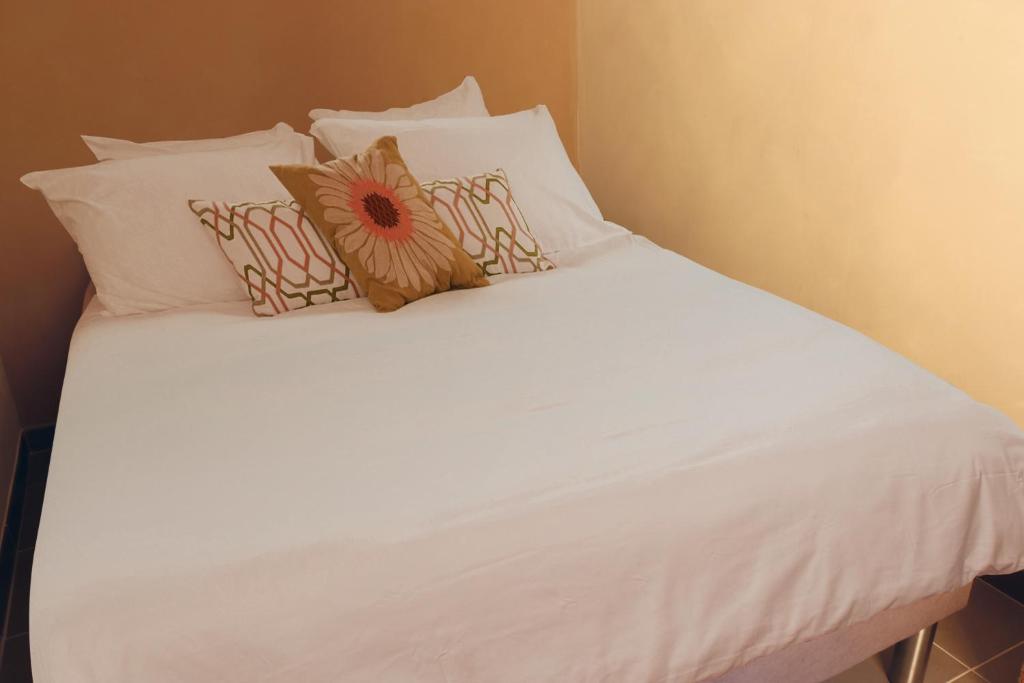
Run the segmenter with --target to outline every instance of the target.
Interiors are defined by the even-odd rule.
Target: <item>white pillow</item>
[[[247,299],[243,287],[209,232],[196,222],[187,200],[212,196],[232,201],[291,199],[268,167],[272,164],[315,163],[311,139],[288,136],[259,146],[228,150],[151,156],[134,159],[107,161],[88,166],[30,173],[21,178],[24,184],[43,193],[52,210],[79,247],[101,303],[114,315],[153,311],[180,306]]]
[[[489,113],[485,106],[481,90],[475,78],[468,75],[456,88],[429,101],[402,108],[393,108],[378,112],[365,112],[316,108],[309,112],[310,118],[315,121],[325,118],[349,119],[390,120],[441,118],[488,117]]]
[[[400,153],[412,172],[421,183],[452,177],[471,176],[486,168],[503,168],[516,192],[517,202],[537,239],[549,255],[596,241],[612,232],[622,231],[603,222],[600,211],[566,153],[547,108],[539,106],[533,109],[507,115],[486,118],[434,119],[415,121],[381,121],[320,119],[312,125],[311,132],[335,156],[344,157],[361,152],[380,136],[391,135],[397,136]]]
[[[261,145],[283,137],[304,136],[295,132],[291,126],[282,122],[268,130],[252,132],[228,137],[196,140],[168,141],[159,141],[142,143],[119,139],[94,136],[82,135],[82,139],[99,161],[136,158],[161,154],[172,154],[232,149]]]

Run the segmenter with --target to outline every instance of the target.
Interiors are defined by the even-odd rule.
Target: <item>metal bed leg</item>
[[[896,644],[891,664],[888,671],[888,678],[891,683],[923,683],[930,653],[938,625],[934,624],[923,629],[916,634]]]

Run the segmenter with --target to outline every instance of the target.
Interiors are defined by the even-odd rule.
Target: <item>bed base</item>
[[[892,661],[887,670],[891,683],[920,683],[924,673],[936,623],[967,606],[971,585],[927,598],[911,604],[886,610],[869,619],[807,641],[796,643],[770,655],[763,656],[717,677],[700,679],[704,683],[820,683],[852,667],[897,643]],[[897,660],[907,662],[900,665]]]

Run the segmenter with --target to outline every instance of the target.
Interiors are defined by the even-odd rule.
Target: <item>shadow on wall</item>
[[[786,297],[858,329],[1024,423],[1024,228],[1024,67],[1019,40],[1024,30],[1024,5],[1006,0],[984,3],[883,2],[821,3],[805,0],[784,3],[648,0],[640,13],[629,3],[613,0],[581,0],[580,158],[582,173],[608,217],[721,272]]]

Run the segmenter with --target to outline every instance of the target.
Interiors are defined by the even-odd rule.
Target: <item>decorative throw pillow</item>
[[[513,196],[506,174],[501,168],[491,172],[474,176],[435,181],[421,185],[432,207],[457,238],[460,244],[488,276],[509,273],[537,272],[554,268],[554,264],[544,256],[541,246],[533,234]]]
[[[399,154],[396,137],[381,137],[363,153],[314,166],[298,165],[270,166],[272,170],[292,195],[308,212],[319,229],[335,247],[376,310],[391,311],[417,299],[453,288],[477,287],[488,284],[480,269],[460,245],[433,209]]]
[[[314,305],[357,298],[361,295],[349,270],[309,219],[298,202],[275,201],[256,203],[233,203],[193,200],[188,203],[203,225],[211,229],[221,249],[246,287],[252,302],[252,311],[259,316],[269,316]]]

